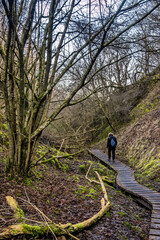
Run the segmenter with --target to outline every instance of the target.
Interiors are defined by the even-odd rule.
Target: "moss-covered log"
[[[77,232],[79,232],[87,228],[96,223],[99,219],[103,217],[104,214],[108,211],[110,207],[110,203],[102,180],[98,173],[97,173],[102,189],[104,196],[101,201],[101,207],[100,211],[90,218],[89,219],[79,223],[75,224],[68,223],[63,225],[59,224],[56,224],[52,222],[47,222],[47,221],[40,225],[31,225],[24,223],[8,226],[10,227],[1,230],[0,235],[0,239],[5,239],[24,234],[33,236],[38,237],[44,235],[42,236],[49,234],[54,234],[57,236],[64,235],[68,235]],[[14,213],[15,218],[23,218],[20,213],[21,213],[20,208],[19,208],[17,203],[12,197],[8,196],[7,197],[7,201]],[[17,215],[18,212],[18,217]]]
[[[34,236],[36,237],[49,234],[52,234],[53,231],[56,236],[64,235],[68,235],[70,233],[80,232],[86,228],[90,227],[91,225],[95,223],[108,211],[110,206],[110,202],[108,202],[99,212],[89,219],[85,221],[75,224],[69,224],[69,223],[64,225],[50,224],[46,225],[45,223],[42,225],[34,225],[34,226],[26,224],[20,223],[22,224],[12,225],[5,229],[0,233],[0,239],[4,239],[11,238],[11,237],[23,234]]]

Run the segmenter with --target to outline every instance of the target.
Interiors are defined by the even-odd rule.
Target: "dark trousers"
[[[111,153],[112,155],[112,160],[115,160],[115,147],[108,147],[108,158],[110,161],[111,157]]]

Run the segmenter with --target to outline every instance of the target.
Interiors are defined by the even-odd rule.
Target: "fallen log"
[[[17,202],[14,198],[10,196],[6,196],[7,203],[9,204],[14,214],[14,218],[18,220],[18,222],[21,222],[23,217],[24,217],[24,213],[22,209],[20,209]]]
[[[24,223],[23,223],[12,225],[4,229],[0,233],[0,239],[5,239],[10,238],[14,236],[23,235],[23,234],[30,235],[34,237],[38,237],[44,235],[51,234],[57,236],[66,235],[70,235],[74,233],[79,232],[89,227],[94,224],[100,219],[104,216],[105,213],[109,210],[110,206],[110,202],[109,202],[105,187],[101,178],[99,174],[96,172],[100,182],[104,196],[101,200],[101,207],[100,211],[90,218],[89,219],[79,223],[75,224],[68,223],[66,224],[56,224],[51,221],[52,220],[46,219],[48,220],[39,225],[32,225]],[[18,206],[18,204],[12,197],[8,196],[6,197],[7,201],[14,213],[14,214],[18,212],[18,213],[22,211]],[[21,219],[25,218],[20,215]]]

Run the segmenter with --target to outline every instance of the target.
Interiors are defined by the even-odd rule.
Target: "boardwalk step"
[[[116,181],[118,187],[135,196],[136,200],[138,201],[146,207],[147,207],[152,210],[151,221],[151,225],[149,235],[149,240],[160,240],[160,193],[157,192],[147,188],[137,183],[134,177],[134,171],[123,163],[119,162],[121,161],[115,160],[114,162],[108,161],[108,159],[107,155],[103,153],[99,150],[94,149],[90,151],[89,151],[92,156],[99,160],[104,164],[105,164],[117,172],[117,176]]]
[[[149,238],[149,240],[160,240],[160,236],[156,236],[150,235]]]
[[[150,235],[157,236],[159,236],[160,238],[160,229],[152,229],[151,227],[150,231]]]

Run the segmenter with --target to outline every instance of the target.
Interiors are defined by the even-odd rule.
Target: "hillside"
[[[119,139],[119,147],[118,149],[121,155],[127,160],[129,164],[137,170],[137,173],[140,173],[144,179],[147,178],[154,180],[154,182],[158,181],[159,177],[160,167],[160,119],[160,82],[158,82],[143,101],[134,108],[131,114],[133,121],[130,125],[122,129],[118,137]],[[156,190],[160,190],[160,186],[159,188]]]
[[[39,211],[46,214],[46,216],[54,222],[64,224],[69,222],[76,223],[84,221],[98,212],[102,195],[100,187],[86,179],[86,174],[92,161],[93,164],[89,176],[94,179],[94,171],[98,171],[105,182],[105,186],[111,203],[111,208],[104,217],[90,228],[75,235],[81,240],[110,239],[120,240],[118,239],[126,239],[147,240],[150,224],[150,211],[136,204],[131,197],[126,196],[115,188],[115,173],[92,159],[86,152],[75,156],[62,152],[53,148],[49,151],[48,155],[43,156],[49,146],[42,143],[40,144],[36,159],[43,159],[41,165],[37,165],[33,170],[30,177],[25,179],[17,178],[13,179],[5,176],[4,167],[8,151],[8,147],[7,126],[3,114],[0,114],[1,125],[0,140],[1,144],[0,171],[0,179],[1,191],[0,206],[1,216],[0,225],[2,230],[18,221],[13,218],[13,214],[4,198],[9,195],[16,199],[20,207],[24,212],[21,221],[29,224],[42,223],[42,216],[39,215]],[[160,164],[159,165],[160,155],[160,82],[148,87],[150,88],[143,98],[132,110],[129,115],[130,122],[124,122],[123,127],[119,127],[119,132],[117,136],[118,141],[117,158],[135,169],[135,174],[138,181],[147,186],[155,189],[160,190],[159,178]],[[106,140],[103,140],[91,147],[105,150]],[[53,236],[49,235],[39,238],[42,239],[53,239]],[[24,237],[16,236],[11,239],[24,239]],[[70,240],[69,235],[64,238],[56,238],[59,240],[65,239]],[[34,239],[31,235],[26,239]],[[131,101],[134,102],[134,96]]]
[[[130,196],[126,196],[114,187],[115,177],[115,173],[93,160],[86,152],[73,158],[69,155],[62,159],[62,152],[58,151],[50,154],[44,158],[44,162],[39,166],[35,167],[30,178],[24,179],[17,178],[11,179],[5,176],[4,165],[8,150],[8,142],[6,130],[6,124],[4,119],[1,115],[1,142],[0,179],[1,190],[0,205],[1,217],[0,224],[1,230],[13,224],[18,223],[19,219],[15,220],[12,212],[5,199],[6,196],[9,195],[16,199],[20,207],[23,211],[24,215],[21,220],[26,223],[32,225],[41,223],[43,219],[39,212],[43,213],[54,222],[63,224],[68,223],[78,223],[91,217],[99,211],[100,207],[100,203],[102,196],[101,188],[94,183],[89,182],[86,178],[86,173],[92,161],[93,163],[89,176],[94,178],[94,170],[98,171],[104,179],[108,179],[105,185],[111,205],[111,207],[104,217],[90,228],[76,234],[76,238],[80,240],[94,240],[99,239],[101,240],[112,239],[116,240],[125,239],[147,240],[150,223],[150,211],[136,204]],[[155,121],[158,121],[158,115],[159,109],[157,97],[160,92],[160,85],[159,82],[146,97],[132,112],[133,122],[124,127],[117,136],[118,140],[118,159],[126,161],[137,169],[136,161],[131,161],[133,154],[138,155],[139,149],[135,152],[130,151],[134,149],[132,146],[136,145],[136,141],[140,141],[141,137],[148,138],[148,132],[145,130],[153,125],[153,113],[155,113]],[[41,144],[39,151],[39,158],[45,152],[48,146]],[[100,147],[104,150],[105,142],[104,140],[95,147]],[[147,98],[149,103],[152,101],[157,103],[151,108],[147,105]],[[39,239],[53,239],[53,236],[49,235],[38,238]],[[146,122],[147,125],[143,132],[140,132],[141,126]],[[71,240],[70,235],[62,238],[57,237],[58,240],[64,239]],[[60,166],[55,164],[55,156],[59,160]],[[11,239],[24,239],[23,236],[16,236]],[[158,143],[155,139],[156,149],[158,154]],[[27,236],[26,239],[36,239],[31,236]],[[138,170],[142,171],[143,166]],[[126,143],[125,152],[123,150]],[[146,111],[146,105],[148,110]]]
[[[133,168],[135,169],[137,180],[157,189],[160,190],[159,180],[160,164],[160,82],[158,82],[153,86],[151,87],[149,92],[142,100],[130,113],[130,117],[131,121],[123,126],[119,131],[117,135],[118,141],[117,153],[117,157],[122,161],[124,161]],[[104,150],[105,149],[106,141],[103,140],[99,143],[94,146]],[[150,182],[149,180],[153,180]]]

